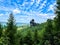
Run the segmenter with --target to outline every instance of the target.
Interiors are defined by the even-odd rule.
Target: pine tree
[[[58,38],[54,40],[58,40],[58,41],[54,43],[57,45],[59,45],[60,43],[59,38],[60,40],[60,0],[57,0],[56,5],[57,3],[55,13],[56,14],[55,21],[55,37]]]
[[[38,30],[35,30],[34,33],[34,45],[37,45],[39,43],[38,36]]]
[[[0,39],[2,35],[3,28],[0,22]]]
[[[54,28],[58,31],[60,31],[60,0],[57,0],[57,4],[56,9],[57,7],[55,14],[56,12],[56,21],[55,19],[56,28]]]
[[[54,45],[54,41],[53,30],[52,20],[50,19],[48,19],[47,22],[47,26],[45,28],[44,38],[45,42],[47,39],[51,45]]]
[[[27,45],[32,45],[32,40],[31,31],[29,30],[28,29],[27,34],[24,39],[26,40],[24,40]]]
[[[15,36],[17,28],[15,22],[13,14],[11,13],[8,20],[7,25],[6,34],[9,39],[9,43],[7,44],[11,45],[15,45]]]

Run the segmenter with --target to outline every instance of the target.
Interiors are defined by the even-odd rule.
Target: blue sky
[[[54,7],[56,4],[56,0],[0,0],[0,22],[7,22],[8,17],[9,19],[9,14],[12,12],[13,13],[16,20],[16,22],[25,23],[29,23],[31,19],[35,19],[35,22],[40,23],[44,22],[48,19],[53,19],[55,16],[54,11]]]

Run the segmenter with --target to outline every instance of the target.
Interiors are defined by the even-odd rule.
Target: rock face
[[[36,26],[37,25],[34,20],[33,18],[30,22],[30,26]]]

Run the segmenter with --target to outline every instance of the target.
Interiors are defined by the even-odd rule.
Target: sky
[[[16,22],[23,23],[29,23],[31,19],[34,19],[36,23],[39,23],[46,22],[47,19],[53,19],[55,17],[54,10],[55,7],[54,7],[56,4],[56,0],[0,0],[0,22],[7,22],[7,18],[8,19],[11,12],[12,12],[16,21]]]

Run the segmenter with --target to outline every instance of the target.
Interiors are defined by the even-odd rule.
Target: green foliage
[[[49,19],[47,20],[47,24],[45,28],[44,38],[42,38],[46,41],[47,39],[51,45],[54,45],[54,41],[53,37],[54,39],[53,32],[53,28],[52,21],[53,20]],[[45,45],[45,42],[44,43]]]
[[[24,42],[29,45],[32,45],[33,41],[32,40],[31,31],[29,30],[28,29],[27,34],[24,38]]]
[[[32,45],[36,45],[41,44],[42,38],[43,38],[43,34],[45,30],[41,30],[44,29],[39,27],[43,26],[41,24],[33,27],[28,27],[23,29],[19,31],[18,29],[18,31],[19,35],[21,32],[21,36],[20,39],[22,36],[23,43],[22,41],[23,44]]]
[[[2,35],[3,28],[0,22],[0,39]]]
[[[60,31],[60,0],[57,0],[57,5],[59,6],[56,6],[57,10],[56,9],[56,14],[55,25],[56,28],[54,28],[58,31]]]
[[[31,27],[30,25],[30,27],[28,26],[18,27],[19,28],[24,28],[22,29],[17,29],[16,23],[15,25],[15,22],[14,17],[12,13],[10,14],[7,24],[7,26],[4,26],[4,29],[0,23],[0,45],[60,45],[60,0],[57,0],[57,6],[56,7],[57,9],[55,13],[56,13],[56,18],[55,16],[54,20],[48,19],[47,22],[36,25]]]
[[[60,44],[60,0],[57,0],[57,6],[56,7],[57,9],[55,13],[56,13],[55,22],[55,27],[54,31],[55,31],[54,37],[57,37],[53,39],[55,39],[55,44],[58,45]]]
[[[5,32],[7,37],[9,38],[9,45],[15,45],[15,36],[17,28],[15,22],[14,18],[12,13],[11,13],[8,20],[6,32]]]
[[[34,33],[34,45],[40,44],[39,43],[39,39],[38,34],[38,30],[35,30]]]

